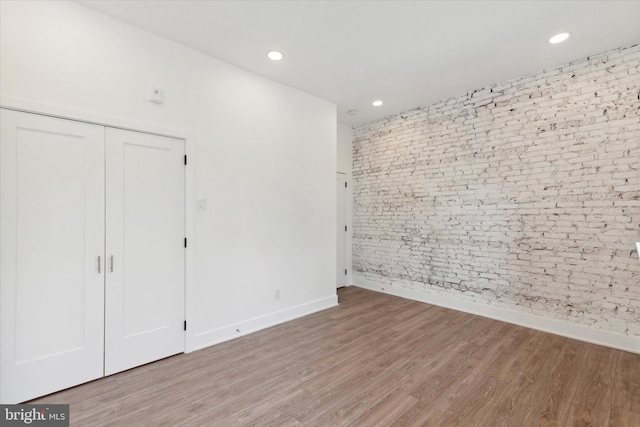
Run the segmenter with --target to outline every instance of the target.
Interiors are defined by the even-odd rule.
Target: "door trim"
[[[342,249],[342,257],[337,263],[336,274],[336,288],[339,288],[347,286],[348,270],[349,269],[347,252],[348,244],[347,240],[348,234],[347,205],[347,175],[342,172],[336,172],[336,182],[339,182],[339,188],[337,189],[336,200],[337,207],[343,206],[340,212],[336,211],[337,227],[336,231],[343,238],[338,237],[337,239],[336,246],[337,254],[340,255],[340,249]],[[343,199],[341,205],[338,200],[341,196]],[[344,268],[344,275],[341,273]],[[339,221],[343,218],[343,222]],[[341,245],[342,241],[345,244]],[[344,263],[342,266],[340,262]]]

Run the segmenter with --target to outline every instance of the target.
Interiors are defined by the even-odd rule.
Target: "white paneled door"
[[[184,351],[184,250],[185,244],[184,191],[184,140],[175,139],[32,114],[0,109],[0,403],[18,403]]]
[[[1,109],[0,114],[0,335],[0,403],[15,403],[101,377],[103,373],[104,239],[104,127]]]
[[[346,175],[343,173],[337,173],[336,185],[337,199],[337,255],[336,286],[341,287],[347,285],[346,254],[346,239],[347,235],[346,222]]]
[[[107,172],[107,239],[105,353],[105,376],[184,351],[184,198],[184,141],[152,135],[107,128]]]

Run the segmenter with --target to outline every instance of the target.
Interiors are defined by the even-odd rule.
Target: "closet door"
[[[16,403],[95,379],[103,376],[104,275],[104,127],[2,109],[0,110],[0,403]]]
[[[184,141],[146,134],[106,128],[107,194],[107,242],[105,338],[105,376],[184,351],[184,154]]]

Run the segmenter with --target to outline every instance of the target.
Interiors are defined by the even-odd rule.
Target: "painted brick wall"
[[[369,281],[386,286],[407,287],[417,291],[506,308],[640,337],[640,264],[634,243],[640,240],[640,45],[615,50],[552,70],[486,88],[359,127],[354,131],[353,158],[354,201],[353,244],[354,282]]]

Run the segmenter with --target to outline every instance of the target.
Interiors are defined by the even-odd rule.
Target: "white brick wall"
[[[555,69],[486,88],[355,128],[353,150],[354,209],[353,228],[354,283],[361,279],[558,319],[640,337],[640,264],[634,242],[640,241],[640,45],[615,50]]]

